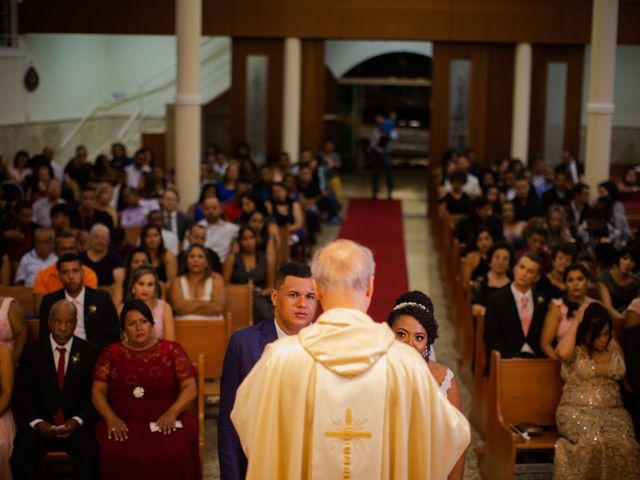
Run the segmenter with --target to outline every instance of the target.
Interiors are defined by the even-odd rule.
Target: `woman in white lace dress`
[[[423,293],[418,291],[412,291],[404,294],[396,299],[394,308],[388,316],[388,323],[394,332],[397,339],[415,348],[425,359],[431,373],[440,387],[441,391],[455,407],[462,411],[462,405],[459,387],[452,371],[448,368],[431,359],[432,347],[438,336],[438,326],[434,316],[434,308],[431,299]],[[464,454],[458,461],[448,476],[448,480],[462,480],[464,472]]]

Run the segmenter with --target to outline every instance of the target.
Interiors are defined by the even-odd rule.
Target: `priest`
[[[263,355],[239,388],[231,417],[248,460],[247,479],[269,478],[288,479],[445,479],[470,441],[469,423],[443,396],[420,355],[412,348],[394,339],[394,335],[386,324],[376,324],[366,313],[372,299],[375,264],[370,250],[349,240],[337,240],[316,253],[312,265],[314,289],[324,311],[315,324],[301,330],[297,336],[283,338],[267,346]]]

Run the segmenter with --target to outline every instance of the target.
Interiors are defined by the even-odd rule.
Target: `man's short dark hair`
[[[520,260],[524,258],[526,258],[538,264],[538,272],[540,272],[542,268],[543,264],[543,262],[542,258],[538,255],[534,253],[529,252],[525,252],[520,258]]]
[[[467,173],[462,170],[454,170],[449,176],[449,180],[452,185],[456,181],[463,184],[467,183]]]
[[[576,184],[573,189],[573,194],[574,196],[580,194],[584,191],[589,189],[590,188],[587,184],[580,182]]]
[[[538,235],[544,237],[545,240],[548,239],[548,231],[545,227],[538,225],[529,225],[524,229],[523,234],[524,238],[527,239],[534,235]]]
[[[279,269],[276,275],[275,283],[274,288],[277,289],[283,284],[287,276],[292,276],[300,278],[311,278],[311,270],[309,266],[305,264],[298,262],[289,262],[282,265]]]
[[[68,238],[73,238],[74,240],[76,239],[74,235],[67,231],[61,231],[57,233],[56,234],[55,242],[57,243],[58,240]]]
[[[64,263],[75,262],[81,263],[81,261],[80,256],[74,253],[68,253],[61,256],[56,263],[56,267],[59,271]]]
[[[576,259],[577,251],[576,244],[569,242],[561,242],[555,245],[552,250],[551,257],[554,261],[558,253],[562,253],[571,257],[573,263]]]

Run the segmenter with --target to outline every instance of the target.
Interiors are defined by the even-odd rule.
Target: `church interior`
[[[179,342],[193,364],[194,396],[186,409],[195,415],[193,453],[202,466],[192,479],[245,478],[230,469],[220,424],[227,346],[235,331],[278,318],[271,290],[281,267],[291,261],[310,264],[316,251],[337,239],[350,239],[373,250],[376,267],[369,317],[396,330],[391,319],[403,292],[422,291],[429,300],[434,331],[413,319],[430,337],[427,362],[439,385],[456,383],[442,392],[471,424],[471,442],[450,473],[448,479],[640,478],[640,177],[640,0],[395,0],[296,1],[292,0],[108,0],[0,0],[0,380],[0,478],[20,480],[11,453],[21,449],[21,406],[15,405],[26,362],[15,355],[39,341],[53,313],[51,294],[72,301],[59,263],[78,259],[86,289],[108,293],[115,320],[129,301],[142,299],[164,327],[163,338]],[[37,468],[39,478],[68,479],[82,471],[74,462],[77,452],[43,448]],[[191,253],[201,247],[208,287],[191,287]],[[136,293],[145,266],[151,268],[158,294]],[[93,306],[77,319],[85,323],[104,308]],[[96,420],[112,427],[98,399]],[[47,267],[57,277],[45,286],[40,275]],[[568,418],[593,426],[584,434]],[[15,356],[7,368],[2,344]],[[58,363],[58,381],[69,376]],[[68,252],[60,245],[75,237]],[[136,253],[146,257],[137,269]]]

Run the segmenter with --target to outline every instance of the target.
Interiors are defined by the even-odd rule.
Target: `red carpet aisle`
[[[388,312],[392,309],[396,297],[408,290],[407,269],[406,265],[401,202],[397,200],[385,200],[353,199],[349,202],[347,217],[340,230],[339,237],[352,240],[368,247],[373,251],[376,264],[376,271],[374,289],[374,297],[368,313],[375,321],[380,322],[386,321]]]

